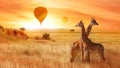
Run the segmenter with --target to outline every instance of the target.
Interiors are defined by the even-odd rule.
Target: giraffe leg
[[[105,61],[104,52],[99,52],[99,55],[103,61]]]
[[[88,51],[87,56],[87,62],[90,63],[90,53]]]
[[[84,51],[84,60],[86,63],[87,59],[87,51]]]
[[[73,52],[71,55],[70,62],[72,63],[74,60],[77,54],[77,52]]]
[[[82,49],[82,62],[84,62],[84,51]]]
[[[90,63],[90,54],[88,50],[87,49],[84,53],[84,59],[86,63]]]
[[[84,55],[85,51],[82,40],[81,42],[81,48],[82,58],[82,62],[85,62],[85,58]]]

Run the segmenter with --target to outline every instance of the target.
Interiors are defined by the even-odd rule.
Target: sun
[[[42,23],[41,25],[40,23],[37,19],[33,20],[35,19],[32,20],[28,23],[22,23],[22,27],[27,28],[25,29],[31,30],[44,29],[55,29],[64,28],[64,26],[59,26],[61,25],[56,23],[56,22],[60,21],[52,17],[48,17],[46,18],[45,19]]]

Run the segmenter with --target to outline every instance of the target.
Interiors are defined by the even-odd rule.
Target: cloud
[[[119,13],[120,11],[119,7],[120,9],[120,0],[91,0],[93,1],[85,2],[88,4],[95,7],[107,10],[112,12]]]
[[[51,0],[48,5],[55,8],[60,8],[73,10],[81,13],[93,16],[95,16],[107,19],[112,19],[120,21],[119,17],[120,19],[120,14],[119,13],[120,9],[118,9],[120,6],[119,7],[120,1],[116,0],[103,0],[105,1],[101,0],[91,0],[93,1],[89,0],[78,0],[80,1],[76,0],[69,0],[71,1],[67,0],[59,0],[61,1],[55,0]]]
[[[0,12],[0,16],[1,20],[0,21],[9,22],[13,22],[17,21],[15,22],[22,20],[27,20],[31,18],[27,15],[31,13],[31,11],[29,11],[33,8],[27,5],[33,5],[30,3],[33,3],[29,1],[29,3],[26,2],[28,1],[22,0],[13,0],[9,1],[9,2],[5,0],[1,0],[0,3],[0,9],[1,7]]]

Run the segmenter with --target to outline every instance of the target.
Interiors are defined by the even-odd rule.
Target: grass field
[[[9,39],[7,43],[0,43],[0,68],[120,68],[120,34],[118,33],[91,33],[90,37],[93,41],[102,43],[103,44],[105,48],[105,52],[106,62],[101,62],[101,61],[100,57],[96,54],[92,54],[91,57],[91,63],[88,65],[81,63],[81,57],[80,52],[77,56],[74,62],[72,63],[70,63],[70,52],[72,45],[73,42],[79,39],[80,39],[80,33],[74,33],[68,32],[70,33],[50,33],[50,37],[55,40],[57,41],[55,42],[54,42],[47,40],[34,40],[34,37],[37,36],[41,37],[43,33],[28,33],[28,34],[30,37],[30,39],[26,40],[21,40],[9,41]]]

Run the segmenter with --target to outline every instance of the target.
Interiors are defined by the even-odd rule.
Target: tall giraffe
[[[102,60],[105,61],[104,53],[104,49],[103,45],[99,43],[95,43],[88,38],[85,32],[85,28],[83,23],[82,22],[81,20],[80,23],[79,22],[76,26],[82,27],[81,28],[82,33],[81,31],[81,37],[84,44],[84,48],[83,46],[84,50],[84,57],[87,62],[90,62],[90,53],[98,53]]]
[[[74,59],[79,51],[78,50],[80,49],[76,49],[80,47],[82,52],[81,51],[82,55],[82,61],[84,61],[84,57],[83,44],[82,39],[75,41],[74,43],[73,41],[73,46],[71,52],[72,57],[74,53]],[[91,31],[92,27],[92,26],[96,25],[100,25],[96,22],[95,18],[91,18],[91,21],[89,25],[86,30],[86,36],[88,37]],[[71,62],[75,61],[74,60],[73,58],[72,60],[70,59]],[[73,52],[76,50],[76,53]]]

